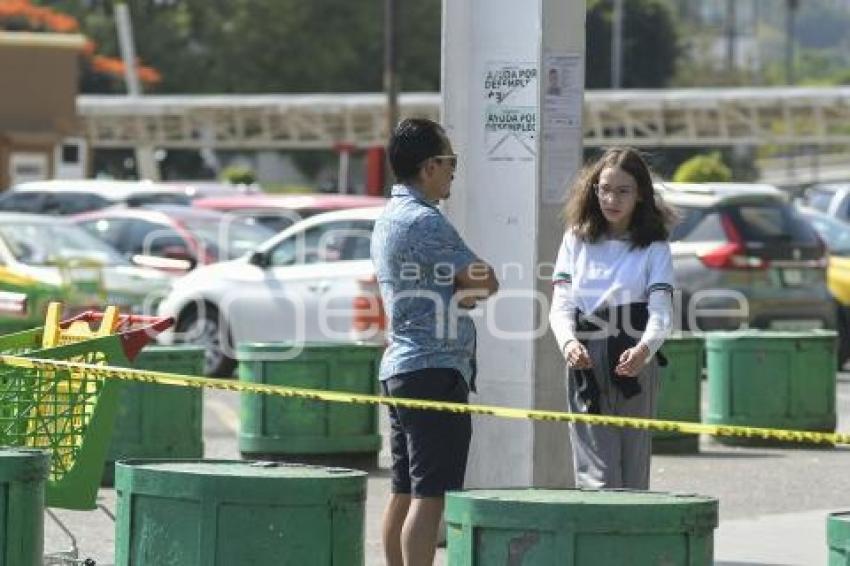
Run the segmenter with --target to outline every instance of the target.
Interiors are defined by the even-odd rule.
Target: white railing
[[[129,147],[141,144],[155,147],[233,149],[309,149],[332,148],[341,144],[367,147],[385,144],[385,95],[374,94],[144,96],[137,98],[121,96],[79,96],[77,105],[87,138],[94,147]],[[661,146],[718,146],[740,144],[822,145],[850,143],[850,87],[827,87],[819,88],[752,88],[596,91],[585,92],[584,111],[585,146],[625,144],[642,147]],[[439,118],[440,95],[436,93],[413,93],[400,96],[400,115]]]

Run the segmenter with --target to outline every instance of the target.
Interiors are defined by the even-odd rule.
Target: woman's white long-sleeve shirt
[[[588,243],[576,237],[573,232],[567,231],[560,246],[553,275],[553,301],[549,316],[550,324],[561,352],[570,340],[577,339],[575,324],[576,311],[588,315],[604,307],[612,307],[638,302],[648,302],[649,320],[639,342],[647,347],[651,355],[657,352],[673,328],[673,311],[672,296],[675,284],[670,247],[667,241],[657,241],[644,248],[633,248],[630,241],[621,239],[603,239],[594,243]]]

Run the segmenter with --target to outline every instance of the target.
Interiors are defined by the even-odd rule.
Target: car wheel
[[[199,345],[204,347],[204,374],[208,376],[225,377],[231,377],[236,365],[235,360],[228,356],[226,352],[233,352],[232,341],[226,323],[222,318],[216,308],[211,305],[207,305],[200,312],[194,308],[179,319],[176,329],[178,334],[185,342]]]

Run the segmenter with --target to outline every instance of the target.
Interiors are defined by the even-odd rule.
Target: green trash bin
[[[625,564],[667,564],[706,566],[713,564],[713,531],[718,525],[718,503],[716,499],[698,496],[621,490],[601,490],[496,489],[449,492],[446,498],[447,549],[448,563],[454,566],[501,566],[508,564],[527,566],[617,566]]]
[[[45,490],[50,466],[49,454],[44,451],[14,448],[0,448],[0,566],[41,566],[43,559],[43,550]]]
[[[194,566],[225,565],[362,565],[364,561],[366,474],[354,470],[267,462],[223,461],[149,461],[119,461],[116,466],[117,511],[116,516],[116,566],[156,566],[165,565]]]
[[[790,332],[748,330],[735,332],[713,332],[706,335],[707,365],[709,396],[707,423],[721,425],[733,425],[829,432],[834,431],[836,426],[836,335],[834,331],[821,330],[804,332]],[[776,444],[759,438],[716,436],[718,441],[731,444]]]
[[[657,415],[657,419],[693,422],[697,423],[701,422],[700,400],[701,396],[701,380],[704,361],[704,337],[692,334],[679,334],[669,337],[660,350],[667,359],[667,366],[660,368],[661,379]],[[668,432],[654,431],[652,448],[654,453],[696,453],[699,449],[699,436]]]
[[[202,389],[136,382],[120,382],[118,408],[102,482],[103,485],[112,485],[114,478],[114,462],[120,459],[139,459],[143,458],[166,459],[197,459],[203,457],[203,394]],[[129,366],[136,369],[176,373],[195,376],[203,375],[204,347],[189,345],[173,346],[150,346],[145,348]]]
[[[376,467],[382,439],[378,429],[378,414],[376,405],[333,403],[268,395],[241,393],[239,448],[245,458],[297,461],[318,464],[343,465],[358,468]],[[257,343],[239,345],[237,352],[240,380],[249,383],[269,384],[375,395],[378,391],[378,375],[383,346],[363,344],[270,344]]]
[[[830,514],[827,519],[827,538],[829,553],[828,566],[850,566],[850,512],[842,512]]]

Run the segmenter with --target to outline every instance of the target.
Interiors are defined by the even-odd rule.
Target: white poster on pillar
[[[484,111],[484,135],[486,160],[490,162],[533,162],[536,156],[538,76],[538,70],[535,62],[516,62],[492,61],[486,63],[483,83]]]
[[[542,199],[544,204],[561,204],[565,199],[569,186],[580,168],[582,148],[581,144],[584,71],[583,58],[581,53],[553,51],[547,51],[543,58],[544,89],[542,99],[543,114],[542,135],[543,142]]]

